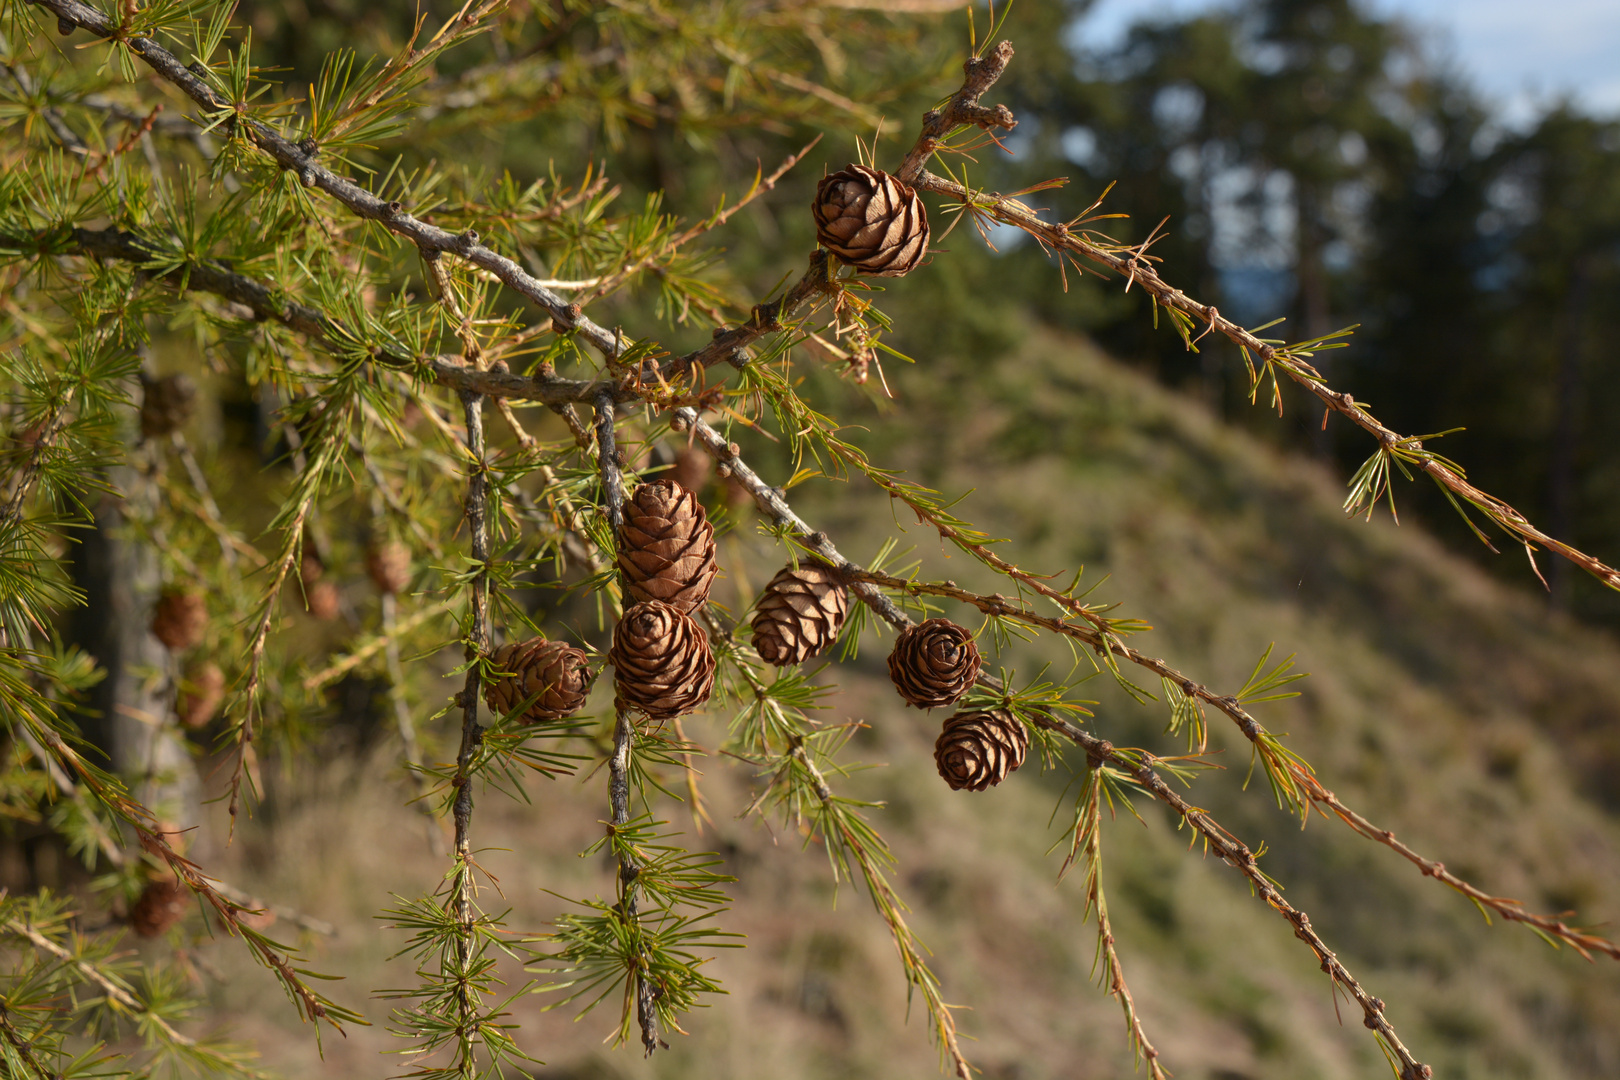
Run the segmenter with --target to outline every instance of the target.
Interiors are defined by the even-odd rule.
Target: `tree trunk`
[[[86,606],[75,610],[67,628],[69,640],[91,654],[108,675],[86,695],[92,713],[79,721],[86,737],[104,753],[113,770],[125,779],[135,797],[164,819],[183,828],[195,825],[200,815],[199,780],[173,713],[176,661],[149,630],[153,605],[162,582],[157,553],[149,545],[134,543],[124,534],[132,504],[156,505],[153,484],[130,467],[118,467],[108,477],[120,494],[104,494],[95,509],[95,528],[79,535],[72,564],[73,581],[85,594]]]

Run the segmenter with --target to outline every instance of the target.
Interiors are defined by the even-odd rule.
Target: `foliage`
[[[1354,348],[1315,362],[1330,382],[1370,402],[1393,431],[1448,432],[1445,453],[1467,462],[1479,482],[1578,547],[1614,549],[1614,444],[1599,434],[1614,406],[1615,368],[1599,345],[1612,333],[1617,136],[1613,120],[1588,117],[1563,103],[1518,131],[1496,116],[1479,91],[1409,23],[1350,0],[1250,0],[1180,18],[1143,19],[1113,48],[1069,53],[1060,27],[1085,5],[1051,5],[1019,15],[1040,21],[1007,79],[1009,101],[1022,119],[1017,158],[989,162],[995,183],[1010,190],[1070,170],[1085,181],[1041,197],[1061,217],[1080,211],[1103,184],[1114,184],[1106,205],[1131,216],[1116,234],[1137,243],[1162,223],[1153,248],[1183,285],[1247,326],[1286,315],[1280,335],[1312,338],[1354,323]],[[1365,443],[1306,399],[1290,402],[1280,424],[1247,408],[1252,386],[1213,350],[1189,351],[1126,297],[1095,278],[1074,283],[1078,296],[1054,283],[1041,253],[1025,247],[999,260],[1043,321],[1086,329],[1113,351],[1219,406],[1229,419],[1332,457],[1348,476],[1369,459]],[[1542,565],[1555,605],[1612,624],[1619,611],[1613,594],[1556,563]],[[1443,492],[1383,490],[1470,555],[1489,556]],[[1489,559],[1504,577],[1522,573],[1519,559]]]
[[[1279,914],[1358,1009],[1402,1078],[1424,1075],[1380,1001],[1351,974],[1241,840],[1181,793],[1202,774],[1210,714],[1226,715],[1248,741],[1278,805],[1306,820],[1314,809],[1395,850],[1486,909],[1582,951],[1620,954],[1608,941],[1471,886],[1346,807],[1251,709],[1302,677],[1267,650],[1236,693],[1217,692],[1133,645],[1149,626],[1094,596],[1081,568],[1056,577],[1018,565],[1004,542],[960,515],[960,499],[876,462],[816,394],[834,376],[877,394],[884,362],[903,363],[887,295],[814,252],[752,304],[736,300],[749,260],[724,253],[716,231],[767,195],[806,153],[803,127],[870,126],[875,105],[934,75],[933,43],[898,18],[848,5],[562,1],[525,7],[470,0],[441,24],[386,11],[364,24],[372,43],[307,51],[312,27],[249,22],[210,0],[132,1],[109,13],[68,0],[6,1],[0,245],[12,452],[0,583],[7,808],[19,820],[49,818],[74,854],[115,867],[88,891],[101,907],[121,913],[153,882],[176,880],[268,971],[315,1029],[366,1023],[359,1009],[312,989],[324,976],[253,923],[256,911],[186,856],[179,831],[156,815],[164,778],[112,742],[112,770],[98,768],[69,713],[96,678],[92,660],[62,643],[66,608],[95,600],[69,545],[115,501],[126,503],[119,543],[157,557],[159,581],[121,583],[145,613],[160,585],[200,591],[211,617],[201,643],[177,644],[151,678],[168,713],[191,661],[220,662],[232,686],[216,736],[228,817],[254,810],[264,758],[290,766],[309,755],[324,688],[361,673],[386,684],[415,801],[453,834],[443,879],[381,912],[417,982],[385,992],[413,1077],[494,1075],[533,1059],[509,1019],[512,1001],[533,991],[583,1009],[617,1001],[610,1037],[656,1053],[688,1012],[723,990],[704,964],[731,941],[720,856],[686,850],[664,816],[680,787],[702,821],[694,759],[717,751],[756,770],[752,814],[774,818],[825,853],[831,878],[871,900],[950,1072],[971,1076],[951,1004],[898,890],[894,853],[861,800],[839,792],[859,724],[818,717],[835,692],[816,672],[766,672],[731,615],[712,604],[701,612],[721,663],[728,738],[711,748],[628,710],[531,727],[481,711],[495,643],[550,630],[600,648],[621,602],[613,561],[624,488],[670,464],[682,439],[705,448],[758,510],[759,542],[834,566],[864,606],[845,634],[843,657],[945,602],[977,610],[987,653],[1044,633],[1069,646],[1075,671],[983,674],[969,704],[1005,708],[1033,730],[1046,766],[1083,769],[1060,849],[1084,870],[1106,988],[1122,1000],[1132,1042],[1159,1071],[1116,954],[1101,882],[1101,808],[1156,801]],[[1057,181],[998,196],[976,186],[976,158],[1017,125],[1007,108],[980,104],[1011,62],[1001,10],[971,31],[965,81],[932,111],[894,174],[936,197],[954,225],[1021,227],[1070,270],[1138,283],[1189,350],[1212,328],[1239,344],[1253,401],[1296,382],[1380,440],[1352,507],[1388,494],[1389,465],[1425,472],[1455,501],[1526,545],[1544,545],[1620,588],[1620,577],[1598,560],[1544,536],[1417,439],[1396,436],[1325,379],[1319,354],[1342,346],[1342,332],[1308,324],[1302,340],[1263,340],[1167,285],[1148,249],[1107,234],[1098,202],[1058,225],[1016,201]],[[174,1058],[200,1070],[250,1072],[241,1054],[176,1030],[191,1005],[160,966],[117,967],[115,934],[81,929],[62,903],[43,894],[0,900],[1,939],[22,958],[8,973],[0,1022],[13,1072],[136,1074]],[[548,935],[513,928],[486,901],[497,883],[481,861],[474,804],[492,790],[517,797],[590,761],[607,776],[606,836],[590,850],[615,866],[613,895],[577,898]],[[865,481],[1012,594],[975,592],[898,566],[855,566],[787,504],[792,487],[829,479]],[[185,363],[249,404],[256,429],[241,450],[197,453],[186,430],[135,429],[135,387]],[[1094,674],[1159,709],[1195,754],[1168,758],[1097,735],[1081,684]],[[318,600],[327,571],[401,542],[418,566],[409,590],[360,604]],[[783,168],[727,170],[734,194],[683,218],[664,199],[714,187],[714,174],[669,166],[677,145],[723,162],[793,135]],[[103,1054],[104,1013],[131,1021],[146,1042],[140,1054]],[[403,677],[403,659],[462,683],[454,694]],[[493,129],[513,135],[511,155],[473,154]],[[1321,200],[1340,172],[1305,175],[1306,154],[1295,171]],[[638,203],[614,179],[619,164],[646,189]],[[748,459],[781,465],[781,486],[763,480]],[[163,124],[178,91],[192,115]],[[55,48],[52,28],[84,48]]]

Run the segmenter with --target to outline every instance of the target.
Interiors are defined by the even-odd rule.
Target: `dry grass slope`
[[[1259,708],[1344,800],[1482,887],[1599,923],[1620,921],[1620,650],[1610,638],[1548,617],[1533,595],[1496,585],[1413,529],[1344,519],[1339,485],[1316,466],[1285,458],[1069,339],[1039,339],[986,375],[973,412],[902,372],[903,415],[872,424],[875,453],[952,492],[974,487],[964,515],[1013,540],[1022,566],[1113,575],[1098,591],[1160,627],[1138,644],[1213,686],[1235,691],[1269,641],[1311,673],[1300,698]],[[935,776],[929,750],[940,718],[904,709],[883,676],[884,640],[826,676],[844,685],[829,719],[870,723],[849,756],[884,765],[839,782],[840,789],[886,802],[872,817],[900,854],[899,880],[951,1000],[963,1004],[968,1057],[997,1080],[1131,1076],[1117,1008],[1089,981],[1095,944],[1077,877],[1056,885],[1048,819],[1070,776],[1065,765],[1044,775],[1031,765],[988,794],[951,793]],[[1212,717],[1217,762],[1191,795],[1252,845],[1268,844],[1262,863],[1374,994],[1417,1054],[1445,1078],[1591,1078],[1620,1076],[1620,966],[1554,951],[1518,926],[1487,926],[1472,907],[1391,854],[1320,818],[1303,829],[1272,806],[1260,778],[1244,792],[1248,744]],[[595,1013],[577,1024],[528,997],[513,1009],[546,1080],[703,1076],[710,1079],[937,1076],[921,1016],[906,1017],[905,988],[881,924],[857,889],[833,890],[822,853],[792,831],[735,820],[754,780],[743,766],[711,758],[702,779],[719,831],[707,837],[739,879],[728,927],[748,934],[748,948],[718,955],[712,967],[730,990],[654,1060],[599,1045],[611,1018]],[[1139,801],[1145,825],[1125,816],[1104,828],[1105,878],[1123,959],[1150,1033],[1181,1080],[1376,1077],[1386,1066],[1353,1010],[1338,1007],[1310,955],[1226,867],[1205,859],[1155,806]],[[226,856],[244,882],[341,925],[317,966],[350,973],[339,998],[364,1006],[377,1025],[327,1042],[324,1063],[263,972],[240,967],[230,946],[210,947],[216,1016],[261,1043],[269,1066],[292,1076],[373,1076],[404,1071],[371,990],[410,984],[407,962],[387,958],[403,944],[372,917],[390,892],[417,894],[443,873],[393,782],[386,749],[275,785],[270,805]],[[532,784],[533,806],[481,797],[474,832],[514,927],[539,931],[561,904],[543,888],[578,895],[611,888],[608,867],[575,856],[599,834],[607,798],[603,775]],[[800,509],[856,557],[873,551],[892,518],[871,488],[801,487]],[[1117,743],[1172,753],[1158,706],[1138,706],[1099,679],[1096,730]],[[994,591],[995,584],[914,531],[925,572]],[[1026,675],[1048,659],[1066,671],[1068,650],[1045,642],[1000,658]],[[758,586],[773,556],[728,569]],[[688,731],[713,746],[725,721],[706,717]]]

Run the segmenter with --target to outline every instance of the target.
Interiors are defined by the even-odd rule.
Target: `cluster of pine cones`
[[[752,623],[754,647],[763,660],[778,666],[795,665],[821,653],[835,640],[848,615],[849,593],[836,571],[824,564],[806,562],[782,569],[766,587],[756,606]],[[891,680],[906,703],[924,709],[955,704],[975,682],[983,665],[970,631],[944,618],[935,618],[906,629],[898,636],[888,661]],[[966,711],[949,717],[935,747],[937,770],[952,788],[980,791],[999,783],[1024,762],[1029,738],[1022,724],[1007,711]]]

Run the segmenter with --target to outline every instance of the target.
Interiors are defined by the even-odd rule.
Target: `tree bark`
[[[172,714],[178,665],[167,649],[150,631],[152,608],[162,582],[157,553],[150,546],[131,542],[124,533],[132,501],[155,506],[156,494],[151,483],[130,467],[117,467],[108,476],[119,494],[104,494],[95,508],[94,528],[81,533],[74,548],[71,577],[87,598],[85,606],[74,611],[67,628],[68,639],[91,655],[108,674],[86,696],[90,714],[79,719],[86,738],[106,755],[107,762],[130,786],[134,796],[165,820],[184,828],[195,825],[200,814],[199,782],[189,751]]]

